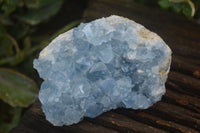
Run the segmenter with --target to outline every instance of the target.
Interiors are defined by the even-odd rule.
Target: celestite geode
[[[165,84],[171,61],[171,50],[157,34],[151,32],[141,25],[135,22],[125,18],[113,15],[109,17],[96,20],[86,24],[81,23],[78,27],[60,35],[49,44],[40,54],[39,58],[34,60],[34,68],[36,68],[39,73],[40,77],[44,79],[40,89],[39,98],[42,104],[42,109],[46,116],[46,119],[56,126],[69,125],[77,123],[83,119],[83,117],[95,117],[106,111],[120,107],[136,109],[146,109],[154,103],[160,100],[165,91]]]

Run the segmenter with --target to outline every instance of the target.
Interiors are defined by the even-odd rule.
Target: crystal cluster
[[[154,103],[160,100],[165,91],[165,84],[169,70],[171,61],[171,50],[159,36],[137,23],[126,18],[113,15],[109,17],[98,19],[89,23],[81,24],[77,27],[65,33],[60,35],[49,44],[40,54],[39,58],[34,60],[34,68],[36,68],[39,73],[40,77],[44,79],[40,89],[39,98],[42,104],[42,109],[46,116],[46,119],[56,126],[69,125],[77,123],[83,119],[83,117],[89,117],[93,118],[101,114],[106,111],[120,107],[136,109],[146,109]]]

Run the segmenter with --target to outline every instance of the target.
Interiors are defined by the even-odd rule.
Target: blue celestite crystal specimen
[[[171,50],[157,34],[151,32],[141,25],[135,22],[125,18],[113,15],[109,17],[96,20],[86,24],[81,23],[78,27],[60,35],[49,44],[40,54],[39,58],[34,60],[34,68],[36,68],[39,73],[40,77],[44,79],[40,89],[39,98],[42,104],[42,109],[46,116],[46,119],[56,126],[69,125],[77,123],[83,119],[83,117],[95,117],[106,111],[120,107],[136,109],[146,109],[154,103],[160,100],[165,91],[165,84],[171,61]]]

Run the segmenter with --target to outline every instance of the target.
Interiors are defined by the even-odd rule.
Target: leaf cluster
[[[39,45],[34,45],[32,39],[32,35],[35,31],[37,25],[46,22],[50,18],[57,14],[62,5],[63,0],[0,0],[0,119],[0,132],[5,133],[18,124],[23,108],[27,107],[33,103],[37,97],[38,91],[38,87],[34,81],[23,74],[22,73],[28,74],[33,73],[32,65],[33,55],[40,47]],[[19,71],[21,66],[25,67],[21,74]]]
[[[170,10],[176,13],[181,15],[186,16],[186,17],[192,19],[190,18],[200,19],[200,0],[135,0],[133,1],[139,2],[141,3],[155,6],[158,5],[162,8],[166,10]]]

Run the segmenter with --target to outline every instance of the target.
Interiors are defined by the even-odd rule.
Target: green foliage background
[[[37,50],[43,47],[40,45],[33,45],[31,39],[32,34],[35,32],[35,28],[38,24],[46,22],[46,21],[57,13],[63,4],[63,0],[0,0],[0,4],[1,8],[0,13],[0,100],[0,132],[3,133],[8,132],[9,130],[17,125],[20,119],[23,108],[27,107],[34,102],[37,97],[38,91],[38,86],[34,81],[23,74],[19,72],[21,70],[20,66],[24,67],[23,73],[29,76],[35,72],[32,68],[32,62],[33,56]]]
[[[32,66],[33,59],[38,51],[45,47],[49,42],[59,34],[62,33],[79,24],[81,20],[74,21],[64,27],[53,35],[49,36],[35,37],[34,34],[37,33],[37,28],[42,22],[43,24],[51,18],[58,13],[64,2],[64,0],[0,0],[0,119],[0,133],[5,133],[7,132],[18,124],[21,117],[22,111],[25,107],[26,108],[34,102],[37,97],[38,91],[39,90],[37,84],[31,79],[28,77],[35,77],[36,73]],[[185,16],[190,19],[200,20],[200,0],[131,0],[150,6],[160,7],[163,9],[175,12],[178,14]]]
[[[143,4],[144,4],[152,6],[160,6],[162,9],[172,11],[180,15],[186,16],[186,17],[190,19],[193,18],[198,19],[199,21],[200,17],[200,0],[132,0]]]

